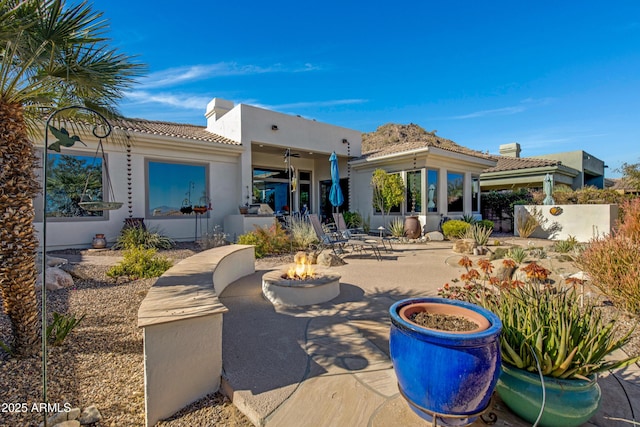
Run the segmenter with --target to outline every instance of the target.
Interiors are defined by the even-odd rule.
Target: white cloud
[[[204,110],[211,98],[207,97],[188,95],[184,95],[169,93],[151,93],[147,91],[133,91],[126,93],[126,98],[130,103],[143,104],[156,104],[167,105],[184,109]]]
[[[301,102],[285,104],[270,106],[272,107],[265,107],[277,110],[319,107],[327,107],[341,105],[345,105],[360,104],[368,102],[364,99],[337,99],[339,100],[316,101]]]
[[[503,115],[509,115],[516,114],[522,112],[526,110],[526,108],[522,106],[518,106],[514,107],[507,107],[495,109],[482,110],[463,115],[457,116],[453,116],[452,119],[466,119],[482,117],[490,116]]]
[[[221,62],[213,64],[196,65],[172,68],[152,73],[139,80],[140,86],[147,89],[173,86],[185,83],[221,77],[247,75],[252,75],[268,73],[291,73],[316,71],[321,68],[310,63],[306,63],[300,66],[288,66],[278,63],[267,66],[253,65],[244,65],[233,62]]]
[[[523,112],[532,107],[547,105],[553,102],[553,98],[548,97],[546,98],[527,98],[520,101],[519,105],[492,109],[482,110],[462,115],[450,117],[452,119],[466,119],[491,116],[511,115]]]

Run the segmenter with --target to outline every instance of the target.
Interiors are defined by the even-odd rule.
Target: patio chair
[[[353,249],[358,251],[371,250],[377,260],[381,260],[381,254],[378,245],[371,242],[367,242],[363,240],[345,238],[339,233],[327,233],[324,229],[317,214],[309,214],[309,219],[320,242],[320,246],[330,247],[336,255],[343,250],[345,246],[349,246]]]
[[[342,213],[333,213],[333,215],[337,230],[341,233],[342,237],[348,239],[352,238],[374,244],[381,244],[387,254],[393,250],[390,238],[382,236],[375,236],[364,233],[363,230],[357,229],[349,229],[346,224],[346,222]]]

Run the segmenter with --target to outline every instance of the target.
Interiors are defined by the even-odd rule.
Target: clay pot
[[[419,219],[417,216],[410,216],[406,217],[404,225],[404,235],[411,239],[415,239],[420,237],[421,233],[421,227]]]
[[[498,380],[501,365],[500,344],[501,321],[495,314],[479,306],[461,301],[438,298],[411,298],[396,302],[390,307],[391,325],[389,346],[390,355],[397,378],[400,392],[414,412],[424,419],[433,422],[434,413],[437,418],[437,425],[448,426],[461,426],[473,423],[482,412],[488,408],[492,393]],[[479,326],[476,330],[461,332],[436,330],[422,327],[407,319],[412,313],[422,311],[465,317]]]
[[[107,242],[104,234],[96,234],[94,238],[92,240],[92,248],[97,249],[101,249],[106,247],[107,246]]]

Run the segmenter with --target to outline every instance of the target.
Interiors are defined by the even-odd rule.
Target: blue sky
[[[604,160],[609,167],[605,176],[615,177],[622,162],[640,163],[640,1],[607,1],[437,1],[356,2],[327,0],[320,2],[280,1],[201,2],[96,0],[93,5],[110,21],[112,45],[149,66],[148,76],[129,92],[120,109],[126,116],[204,125],[205,105],[215,96],[367,132],[387,123],[413,123],[470,148],[497,153],[500,143],[520,142],[523,157],[582,149]]]

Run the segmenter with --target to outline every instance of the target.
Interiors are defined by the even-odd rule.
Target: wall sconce
[[[278,130],[278,126],[274,124],[274,125],[271,126],[271,128],[273,131],[277,131]]]
[[[348,144],[348,140],[345,138],[346,139],[342,139],[342,143],[344,144]]]

